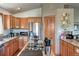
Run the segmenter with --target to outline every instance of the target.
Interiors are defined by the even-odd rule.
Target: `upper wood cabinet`
[[[27,29],[28,29],[28,18],[21,18],[20,20],[21,24],[20,22],[20,28]]]
[[[10,16],[10,28],[15,28],[15,17],[14,16]]]
[[[52,40],[53,42],[53,44],[51,46],[51,53],[52,51],[55,55],[55,49],[56,51],[55,46],[55,16],[47,16],[45,17],[44,18],[44,23],[43,21],[44,27],[44,31],[45,37],[46,37]]]
[[[16,18],[15,16],[14,20],[15,26],[14,28],[20,28],[20,18]]]
[[[7,30],[5,29],[10,29],[10,15],[3,15],[3,19],[4,29]]]
[[[10,28],[20,28],[20,18],[14,17],[15,16],[10,16]]]
[[[55,39],[55,16],[46,16],[48,17],[44,17],[45,30],[45,37],[47,37],[51,39]]]
[[[42,22],[42,18],[40,17],[35,17],[34,19],[34,23],[41,23]]]
[[[40,17],[29,17],[28,20],[28,22],[38,23],[42,22],[42,18]]]

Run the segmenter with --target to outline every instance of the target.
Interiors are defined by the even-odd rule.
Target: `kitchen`
[[[47,3],[44,4],[40,3],[37,4],[31,3],[1,3],[0,6],[1,7],[0,12],[0,56],[31,56],[29,55],[34,56],[48,56],[46,55],[45,54],[45,50],[44,41],[45,37],[46,37],[51,40],[51,50],[50,55],[53,56],[79,56],[79,45],[78,41],[79,37],[78,36],[79,32],[78,15],[79,11],[78,13],[79,8],[78,6],[79,4],[67,4],[63,3],[59,4]],[[27,7],[24,7],[25,6]],[[48,51],[47,52],[48,54]]]

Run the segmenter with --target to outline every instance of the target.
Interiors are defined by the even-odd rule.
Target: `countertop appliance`
[[[20,36],[28,36],[28,32],[20,32]]]
[[[66,39],[74,39],[74,36],[71,34],[66,34]]]
[[[13,37],[15,36],[15,33],[11,32],[10,31],[10,36]]]

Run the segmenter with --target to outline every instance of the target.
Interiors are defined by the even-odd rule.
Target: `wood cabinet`
[[[42,18],[40,17],[28,17],[28,22],[38,23],[42,22]]]
[[[3,19],[4,27],[5,30],[10,29],[10,15],[3,15]]]
[[[16,38],[14,39],[13,48],[13,53],[15,53],[19,48],[19,42],[18,38]]]
[[[14,24],[15,24],[14,28],[20,28],[20,18],[16,18],[15,16],[14,20]]]
[[[12,56],[13,54],[13,45],[14,47],[13,43],[14,43],[12,39],[11,42],[10,40],[8,45],[9,47],[9,55]]]
[[[28,27],[28,18],[21,18],[20,28],[27,29],[28,29],[29,25]]]
[[[10,42],[5,43],[4,52],[4,56],[12,56],[19,48],[19,42],[18,38],[15,38],[9,41]]]
[[[68,44],[67,48],[68,47],[67,51],[68,49],[67,53],[68,51],[68,56],[74,56],[75,55],[74,50],[74,45],[73,45],[69,43],[66,44]]]
[[[41,23],[42,22],[42,18],[40,17],[34,17],[34,23]]]
[[[4,54],[5,56],[9,56],[13,55],[13,40],[10,41],[5,44],[4,50]]]
[[[12,16],[10,16],[10,28],[20,28],[25,29],[29,29],[29,24],[30,22],[37,23],[35,22],[39,23],[42,22],[41,17],[32,17],[24,18],[20,18]]]
[[[44,17],[45,30],[45,37],[47,37],[51,39],[55,39],[55,16],[46,16],[48,17]]]
[[[44,26],[45,28],[44,29],[45,37],[49,38],[49,40],[50,38],[53,43],[51,46],[51,53],[52,51],[55,55],[55,16],[48,16],[44,17]]]
[[[25,45],[27,43],[28,37],[20,37],[19,40],[19,49],[21,50]]]
[[[77,51],[78,48],[79,50],[79,48],[69,43],[62,40],[61,41],[61,56],[77,56],[78,55],[79,57],[79,51]]]
[[[9,56],[9,51],[10,51],[9,47],[9,43],[6,43],[4,49],[4,56]]]
[[[67,43],[65,41],[61,40],[61,55],[63,56],[67,56],[68,55],[67,52],[68,51],[67,47]]]
[[[20,18],[14,17],[15,16],[10,16],[10,28],[16,28],[14,29],[19,28],[20,28]]]
[[[14,16],[10,16],[10,28],[15,28],[15,17]]]

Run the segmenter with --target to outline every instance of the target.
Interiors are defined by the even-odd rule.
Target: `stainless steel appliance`
[[[28,32],[20,32],[20,36],[28,36]]]
[[[39,39],[43,37],[41,36],[42,34],[42,24],[40,23],[34,23],[30,22],[29,25],[30,23],[30,32],[32,32],[33,34],[32,38],[34,36],[38,36]],[[32,33],[30,33],[30,34],[31,34]]]

